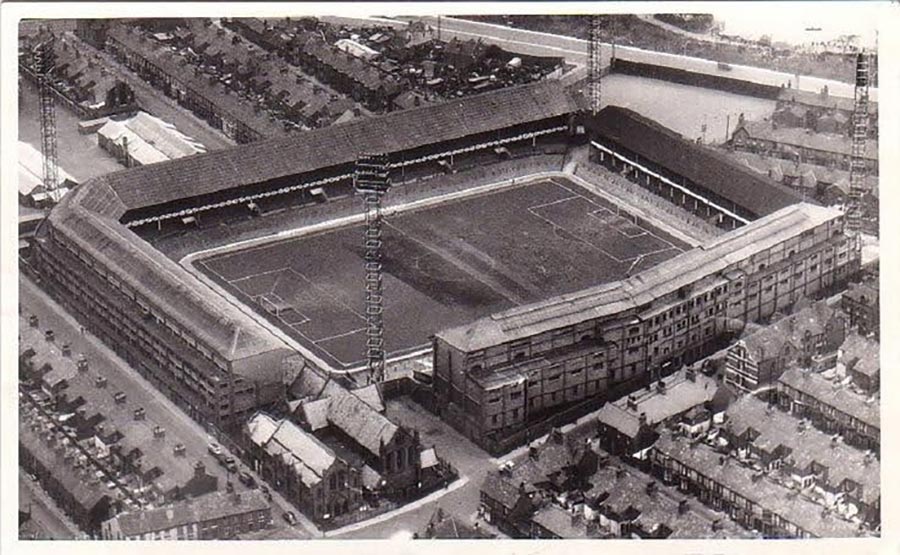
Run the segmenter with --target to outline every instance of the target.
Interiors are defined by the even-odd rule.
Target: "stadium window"
[[[488,402],[492,404],[500,402],[500,397],[494,397],[490,399],[489,400]]]
[[[765,269],[766,265],[763,263],[764,264],[759,264],[758,269],[758,271],[761,271]]]
[[[633,335],[639,333],[640,329],[640,328],[636,326],[630,328],[628,333],[631,335]]]
[[[520,391],[515,391],[510,394],[510,398],[513,399],[517,399],[521,397],[522,396],[522,392]]]

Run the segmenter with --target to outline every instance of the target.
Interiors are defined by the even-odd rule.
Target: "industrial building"
[[[843,229],[843,215],[839,210],[800,203],[779,210],[623,281],[604,284],[573,294],[508,310],[460,327],[441,331],[434,339],[434,393],[437,406],[466,436],[491,451],[541,416],[551,414],[574,403],[600,395],[614,387],[672,371],[710,351],[722,337],[742,331],[746,323],[758,321],[794,304],[797,300],[819,294],[846,280],[859,269],[860,253]]]

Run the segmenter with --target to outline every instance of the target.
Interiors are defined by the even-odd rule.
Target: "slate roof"
[[[701,246],[678,255],[667,261],[624,280],[601,285],[493,314],[466,325],[440,331],[435,336],[466,353],[528,337],[552,330],[636,309],[705,277],[714,275],[771,247],[798,236],[803,232],[843,215],[839,210],[800,202],[716,238]]]
[[[807,427],[802,432],[798,432],[799,419],[776,408],[768,409],[767,403],[752,396],[743,396],[728,410],[729,426],[738,435],[750,427],[760,434],[752,442],[758,449],[772,453],[780,446],[788,450],[789,456],[800,470],[806,470],[813,461],[828,469],[826,482],[836,491],[846,479],[863,486],[863,501],[873,503],[880,498],[880,461],[868,460],[864,452],[838,440],[834,441],[831,436],[814,428]]]
[[[519,488],[510,481],[499,474],[499,472],[493,471],[488,473],[481,487],[481,492],[489,498],[500,503],[504,508],[511,509],[514,507],[520,496]],[[525,487],[529,487],[528,483]]]
[[[214,520],[230,516],[269,509],[269,504],[263,493],[258,490],[248,490],[236,494],[224,492],[216,492],[179,502],[167,507],[138,511],[121,513],[115,517],[124,536],[131,537],[138,537],[143,534],[168,530],[180,526]]]
[[[331,401],[329,397],[303,403],[300,407],[305,420],[310,427],[311,431],[316,431],[328,426],[328,414]]]
[[[328,415],[329,422],[344,432],[374,456],[380,457],[380,444],[388,444],[398,431],[398,427],[384,416],[378,413],[356,396],[348,392],[347,394],[332,399]]]
[[[880,430],[880,401],[867,402],[866,398],[815,373],[805,372],[799,369],[793,368],[788,370],[778,379],[779,383],[810,396],[822,403],[876,428]]]
[[[877,375],[880,369],[879,343],[873,340],[862,337],[858,334],[854,333],[847,337],[841,347],[842,352],[841,361],[845,364],[847,368],[855,372],[871,377]]]
[[[810,132],[805,129],[790,127],[778,127],[773,129],[771,121],[746,121],[740,128],[746,130],[750,137],[773,142],[779,144],[829,152],[849,155],[851,151],[851,139],[843,135]],[[866,139],[865,159],[878,160],[878,141],[873,139]]]
[[[617,106],[608,106],[599,112],[592,122],[593,129],[603,137],[673,172],[759,216],[767,215],[792,204],[800,202],[801,198],[787,188],[759,175],[712,148],[687,140],[677,133],[631,110]]]
[[[718,483],[732,491],[804,530],[815,537],[856,537],[858,530],[858,525],[832,514],[825,514],[822,506],[799,495],[795,492],[766,478],[754,481],[752,477],[753,471],[732,461],[723,464],[719,462],[722,455],[703,444],[694,444],[681,438],[676,438],[665,432],[652,449],[666,455]]]

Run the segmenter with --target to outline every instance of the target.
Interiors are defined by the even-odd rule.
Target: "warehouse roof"
[[[594,319],[611,316],[630,309],[635,309],[678,290],[705,277],[714,275],[754,255],[841,215],[840,210],[804,203],[792,205],[714,239],[706,244],[680,254],[666,262],[621,281],[604,284],[536,303],[521,306],[480,319],[470,324],[438,332],[436,337],[464,351],[469,352],[531,336],[548,331]]]
[[[759,216],[771,213],[802,200],[795,193],[756,173],[714,149],[700,145],[686,139],[677,133],[631,110],[617,106],[607,106],[592,121],[593,129],[603,137],[674,173]]]

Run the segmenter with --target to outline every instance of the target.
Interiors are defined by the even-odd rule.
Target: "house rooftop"
[[[824,507],[800,495],[795,491],[780,485],[763,476],[757,479],[753,478],[754,471],[739,464],[702,443],[691,442],[664,432],[653,448],[654,451],[679,462],[679,463],[757,505],[815,537],[856,537],[860,529],[857,524],[826,511]]]
[[[133,537],[167,530],[190,524],[217,520],[231,516],[270,509],[269,502],[260,490],[250,490],[237,493],[217,492],[177,502],[169,506],[137,511],[121,513],[115,517],[124,536]]]
[[[880,402],[876,399],[868,399],[837,382],[828,379],[819,374],[793,368],[785,371],[778,381],[781,387],[786,387],[798,391],[815,399],[820,402],[875,428],[880,430]]]
[[[749,428],[759,434],[752,443],[760,450],[771,453],[780,447],[787,450],[794,464],[802,471],[809,470],[810,464],[815,463],[828,469],[826,480],[834,490],[840,489],[845,480],[850,480],[863,487],[863,500],[871,504],[880,498],[880,462],[867,457],[865,453],[810,426],[806,426],[800,431],[801,421],[789,414],[773,407],[755,397],[748,395],[737,400],[728,411],[728,427],[736,434],[741,435]]]

